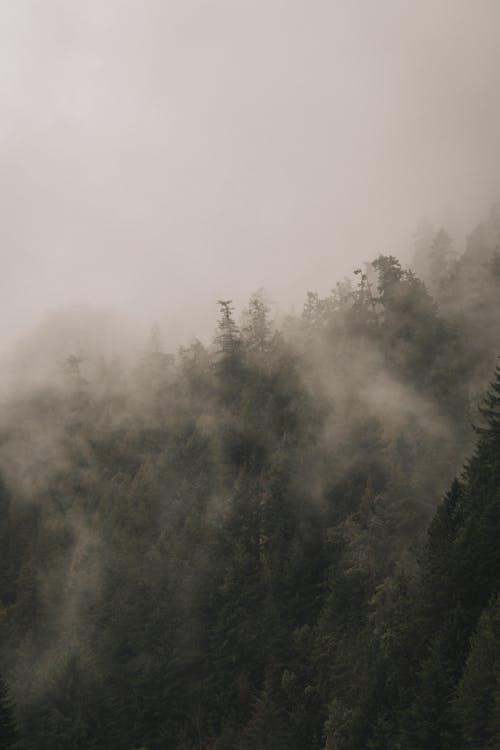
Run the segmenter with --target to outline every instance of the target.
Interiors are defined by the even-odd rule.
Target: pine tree
[[[0,749],[7,750],[16,746],[17,738],[17,732],[14,717],[14,704],[9,692],[6,682],[0,676]]]
[[[215,364],[215,372],[217,376],[222,400],[228,407],[239,398],[242,382],[241,334],[233,316],[234,309],[231,300],[219,300],[220,312],[218,323],[218,329],[215,341],[217,348]]]
[[[218,332],[216,338],[219,352],[222,358],[233,358],[239,349],[240,341],[240,334],[239,329],[233,318],[234,308],[232,304],[232,300],[219,300],[218,302],[220,309],[220,316],[218,322]]]
[[[497,596],[482,615],[477,629],[471,640],[471,649],[467,661],[463,676],[458,686],[456,699],[453,706],[455,718],[461,729],[465,747],[482,749],[498,747],[500,742],[500,727],[496,719],[496,708],[500,702],[500,597]]]
[[[247,309],[244,314],[244,324],[242,330],[243,339],[247,350],[253,353],[263,354],[269,350],[271,339],[271,324],[269,320],[269,306],[266,301],[262,290],[253,295],[250,299]]]
[[[267,681],[258,699],[255,704],[252,716],[243,734],[242,747],[246,750],[287,750],[289,746],[284,717],[279,707],[271,696],[272,690],[268,680]]]
[[[484,435],[493,439],[498,439],[500,436],[500,366],[496,366],[495,377],[488,389],[479,408],[480,413],[486,422],[486,426],[476,426],[475,429],[480,435]]]

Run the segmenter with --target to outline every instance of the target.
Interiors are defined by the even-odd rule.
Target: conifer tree
[[[500,438],[500,366],[497,365],[494,379],[487,391],[479,408],[479,410],[486,423],[486,426],[476,426],[475,429],[480,435],[484,435],[492,439],[496,439]]]
[[[471,648],[462,678],[458,686],[453,708],[456,720],[461,729],[465,747],[470,748],[496,748],[500,742],[500,728],[498,712],[500,705],[500,597],[497,596],[481,616],[478,627],[471,640]]]
[[[17,734],[14,716],[14,704],[9,692],[8,686],[0,675],[0,749],[7,750],[16,746],[17,738]]]

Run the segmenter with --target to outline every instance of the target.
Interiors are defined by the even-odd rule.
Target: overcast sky
[[[458,242],[487,212],[491,202],[500,198],[500,2],[494,0],[109,0],[0,0],[0,71],[1,325],[4,345],[38,321],[47,309],[66,304],[110,304],[148,322],[156,319],[177,340],[207,334],[215,323],[217,297],[232,297],[239,305],[262,285],[282,310],[299,309],[308,288],[324,293],[355,266],[383,251],[409,258],[413,232],[421,216],[448,227]]]

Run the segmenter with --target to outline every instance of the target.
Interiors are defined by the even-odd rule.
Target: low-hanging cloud
[[[384,250],[409,255],[414,227],[422,214],[449,228],[459,242],[500,192],[498,132],[500,126],[499,7],[495,1],[403,3],[385,0],[375,7],[367,2],[249,2],[157,0],[74,3],[24,1],[0,3],[1,120],[0,173],[3,347],[34,324],[48,308],[68,304],[109,304],[140,317],[146,329],[157,318],[174,345],[211,331],[216,315],[214,299],[231,297],[241,304],[264,283],[278,306],[300,305],[304,287],[323,292],[355,262]]]

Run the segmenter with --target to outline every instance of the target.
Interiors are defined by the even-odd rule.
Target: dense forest
[[[500,306],[500,209],[496,208],[469,237],[464,254],[457,255],[445,230],[418,229],[413,271],[390,255],[380,255],[322,297],[309,292],[302,313],[274,322],[264,293],[256,293],[239,316],[229,300],[221,300],[217,330],[210,346],[195,341],[173,354],[164,351],[159,330],[154,329],[135,362],[77,347],[64,353],[36,384],[12,383],[1,396],[0,423],[0,747],[33,750],[449,750],[500,748]]]

